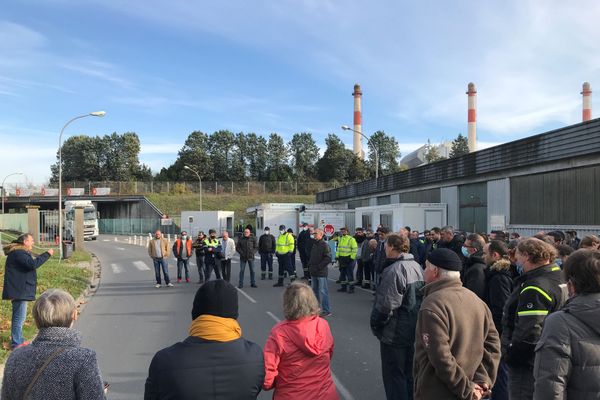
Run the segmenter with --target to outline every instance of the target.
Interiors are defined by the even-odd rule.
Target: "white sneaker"
[[[168,287],[172,287],[175,286],[171,283],[168,283],[167,285]]]
[[[157,284],[156,283],[155,288],[160,288],[161,286],[161,284]]]

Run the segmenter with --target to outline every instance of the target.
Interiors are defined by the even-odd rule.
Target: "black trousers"
[[[214,270],[216,277],[216,279],[221,279],[221,274],[219,266],[217,265],[217,261],[214,256],[210,255],[211,256],[207,255],[206,257],[205,255],[205,279],[206,281],[210,280],[213,269]]]
[[[231,274],[231,259],[221,259],[220,262],[222,274],[225,281],[230,282]]]
[[[380,347],[382,367],[383,382],[387,400],[413,400],[413,378],[412,373],[414,353],[414,345],[399,347],[391,346],[380,342]]]

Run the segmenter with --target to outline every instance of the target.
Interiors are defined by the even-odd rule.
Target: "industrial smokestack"
[[[362,149],[362,136],[358,132],[362,132],[361,104],[362,91],[359,84],[355,84],[354,87],[353,98],[354,96],[354,123],[353,127],[354,131],[353,140],[353,151],[355,155],[363,160],[364,156]]]
[[[476,125],[476,96],[477,92],[476,89],[475,84],[471,82],[468,85],[468,90],[466,93],[468,96],[468,144],[469,152],[473,152],[477,150]]]
[[[582,120],[583,122],[591,120],[592,116],[591,99],[591,86],[589,82],[583,82],[583,89],[581,93],[583,97],[583,101]]]

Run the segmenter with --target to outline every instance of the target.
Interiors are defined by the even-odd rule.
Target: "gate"
[[[39,210],[39,237],[40,243],[51,244],[58,244],[59,220],[58,221],[59,210]]]

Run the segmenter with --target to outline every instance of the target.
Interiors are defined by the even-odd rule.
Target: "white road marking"
[[[133,263],[136,268],[141,271],[146,271],[150,270],[150,269],[145,262],[141,261],[134,261]]]
[[[265,312],[274,320],[278,323],[279,321],[280,323],[280,319],[271,312],[269,311]]]
[[[116,247],[116,250],[125,251],[125,248],[120,247]]]
[[[118,274],[122,272],[123,271],[122,267],[117,264],[111,263],[110,265],[112,270],[114,274]]]
[[[249,301],[253,303],[257,303],[257,301],[250,296],[245,292],[242,290],[238,288],[236,288],[239,292],[245,296]]]
[[[111,240],[108,239],[104,239],[101,241],[105,242],[109,242]]]
[[[331,373],[333,381],[336,386],[338,391],[344,400],[354,400],[354,398],[348,390],[340,381],[337,377],[332,371]],[[270,316],[276,323],[280,322],[280,319],[271,312],[266,310],[266,314]]]

